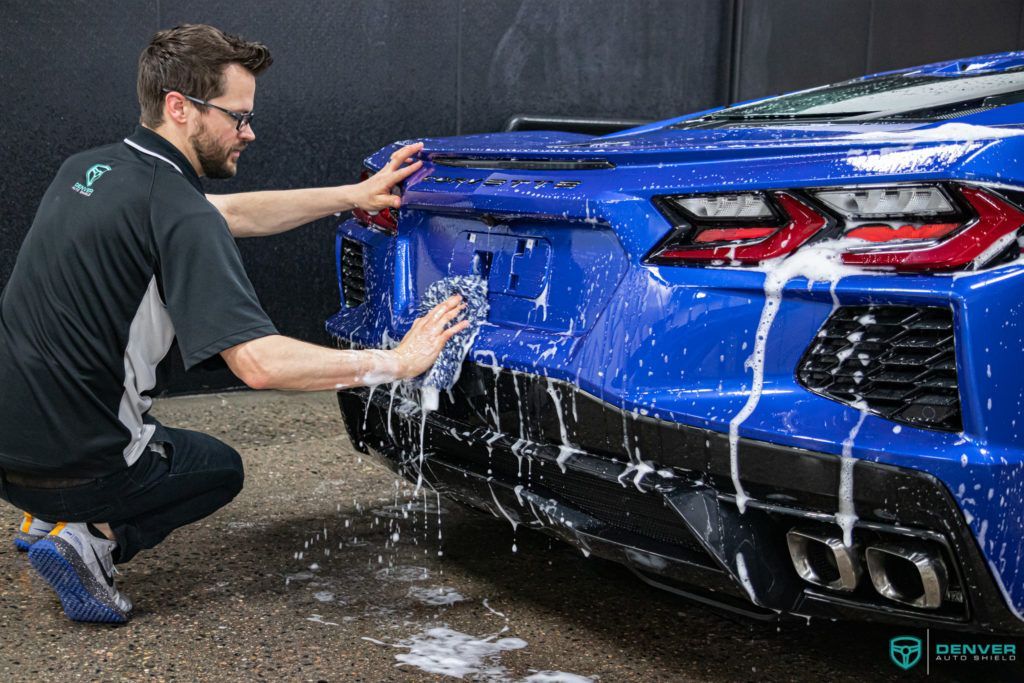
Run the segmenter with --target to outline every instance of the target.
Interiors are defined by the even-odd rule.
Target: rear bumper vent
[[[345,236],[342,240],[341,266],[342,286],[345,307],[350,308],[355,307],[364,303],[366,299],[366,290],[364,252],[363,244]]]
[[[949,308],[896,306],[850,306],[839,308],[826,322],[798,366],[797,376],[800,383],[815,393],[849,404],[863,401],[870,411],[889,419],[918,427],[954,432],[961,431],[962,425],[956,366],[952,312]]]

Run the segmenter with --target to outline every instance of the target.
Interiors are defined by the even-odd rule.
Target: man
[[[113,584],[114,566],[157,544],[174,529],[202,518],[228,503],[242,489],[243,465],[234,449],[205,434],[165,427],[148,415],[156,367],[177,337],[186,368],[221,360],[252,389],[319,390],[386,382],[416,376],[429,369],[447,340],[469,323],[451,324],[463,307],[454,296],[417,321],[394,351],[341,351],[280,336],[258,302],[232,238],[274,234],[337,212],[358,208],[375,211],[401,204],[391,189],[421,166],[411,159],[422,147],[406,146],[378,174],[355,186],[203,196],[199,177],[233,177],[242,151],[256,138],[252,126],[256,76],[272,63],[266,47],[199,24],[158,32],[140,57],[138,79],[141,126],[122,142],[71,156],[62,166],[44,196],[0,301],[0,497],[27,512],[15,544],[29,548],[30,563],[57,592],[67,616],[78,621],[125,622],[133,605]]]

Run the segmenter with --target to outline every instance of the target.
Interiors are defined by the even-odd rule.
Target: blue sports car
[[[338,225],[335,244],[342,308],[326,322],[329,333],[352,348],[381,348],[403,337],[429,285],[458,275],[486,281],[488,309],[452,388],[430,406],[407,386],[339,391],[340,407],[353,442],[411,480],[512,522],[559,536],[590,553],[623,563],[648,582],[705,603],[767,620],[781,614],[862,619],[1001,633],[1024,633],[1024,206],[1024,53],[1005,53],[890,72],[663,121],[600,137],[538,131],[425,139],[424,166],[404,184],[401,211],[358,215]],[[368,173],[384,165],[397,143],[367,158]]]

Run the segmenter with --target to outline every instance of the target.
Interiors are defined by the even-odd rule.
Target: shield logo
[[[91,188],[95,181],[99,179],[106,172],[111,170],[111,166],[104,164],[96,164],[88,169],[86,173],[86,185]]]
[[[922,642],[920,638],[909,636],[899,636],[891,639],[889,648],[891,660],[903,670],[909,670],[920,661],[922,654]]]

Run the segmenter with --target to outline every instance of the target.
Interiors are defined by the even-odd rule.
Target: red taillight
[[[728,242],[746,241],[766,237],[775,232],[778,228],[770,227],[740,227],[736,228],[716,229],[706,229],[701,231],[694,240],[695,243]]]
[[[371,213],[362,209],[353,209],[353,214],[356,219],[365,226],[377,228],[389,234],[393,235],[397,233],[397,219],[392,210],[387,208],[377,212]],[[364,169],[360,177],[360,181],[364,181],[371,175],[371,171]]]
[[[920,245],[908,242],[905,249],[877,251],[855,249],[842,255],[844,263],[857,265],[891,267],[901,270],[950,270],[960,268],[972,262],[1001,238],[1016,231],[1024,225],[1024,213],[1007,202],[982,189],[974,187],[960,187],[959,191],[974,210],[976,217],[950,236],[936,243],[933,238]],[[953,231],[949,230],[942,234],[946,235]]]
[[[935,239],[943,237],[958,227],[960,223],[940,223],[917,225],[906,224],[894,226],[885,223],[863,225],[846,232],[846,238],[859,239],[871,242],[889,242],[905,240],[916,240]]]
[[[353,214],[357,220],[364,225],[376,227],[391,234],[397,234],[397,223],[390,209],[384,209],[379,212],[372,214],[361,209],[354,209]]]
[[[803,244],[812,236],[824,227],[827,221],[825,217],[788,193],[780,192],[775,194],[775,199],[789,221],[782,225],[729,227],[704,224],[695,226],[699,231],[692,242],[679,244],[670,242],[664,245],[660,251],[652,255],[653,260],[710,261],[733,261],[741,263],[755,263],[788,254]],[[727,240],[749,240],[762,238],[753,244],[722,244]]]
[[[1013,236],[1024,227],[1024,211],[991,189],[947,183],[882,185],[829,188],[800,192],[752,192],[662,197],[655,201],[666,217],[676,222],[676,228],[647,259],[653,263],[751,264],[785,256],[809,241],[841,240],[842,260],[847,264],[901,271],[946,271],[981,267],[1013,246]]]

